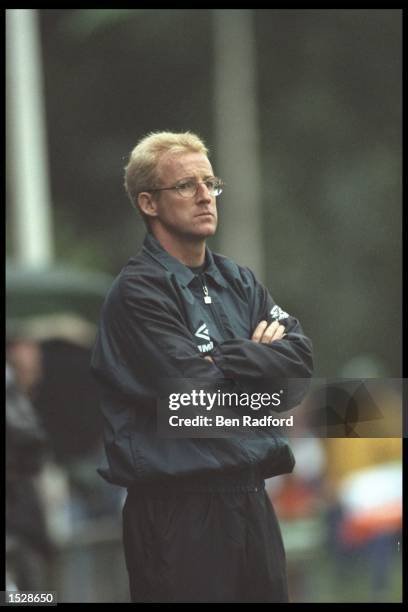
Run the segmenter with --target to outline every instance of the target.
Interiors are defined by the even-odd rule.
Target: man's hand
[[[252,336],[251,340],[257,343],[262,343],[269,344],[274,341],[279,340],[283,338],[285,334],[285,328],[282,324],[281,326],[278,321],[274,321],[268,326],[267,321],[263,320],[257,326]]]
[[[251,340],[258,343],[262,343],[269,344],[274,341],[282,339],[285,335],[285,328],[282,324],[281,326],[278,321],[274,321],[268,326],[268,322],[264,320],[259,323],[254,332],[252,336]],[[203,357],[204,359],[214,364],[214,360],[208,355]]]

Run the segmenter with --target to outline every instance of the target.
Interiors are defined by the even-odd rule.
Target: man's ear
[[[138,199],[137,203],[141,211],[146,215],[150,217],[156,217],[158,213],[157,212],[157,204],[151,193],[147,192],[140,192],[138,195]]]

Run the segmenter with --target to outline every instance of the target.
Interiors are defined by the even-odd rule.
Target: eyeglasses
[[[211,196],[217,196],[221,194],[223,190],[224,184],[222,180],[218,178],[214,177],[215,178],[210,178],[203,181],[198,181],[190,179],[184,180],[172,187],[152,189],[148,191],[152,192],[168,190],[176,190],[181,197],[186,198],[194,197],[197,192],[199,184],[204,184],[208,190]]]

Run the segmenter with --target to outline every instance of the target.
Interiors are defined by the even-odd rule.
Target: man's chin
[[[212,227],[212,228],[205,229],[207,230],[202,229],[198,231],[194,234],[197,238],[206,239],[212,236],[216,233],[216,227]]]
[[[204,239],[208,238],[212,236],[216,233],[217,225],[212,222],[210,223],[204,223],[199,226],[194,228],[191,233],[194,237],[195,236],[198,240],[199,238]]]

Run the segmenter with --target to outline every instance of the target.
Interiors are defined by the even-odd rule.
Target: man
[[[297,321],[278,307],[250,270],[208,250],[206,239],[215,233],[217,225],[216,197],[222,192],[222,182],[215,176],[204,144],[195,134],[161,132],[148,135],[133,150],[126,168],[125,185],[132,203],[140,211],[148,230],[142,250],[121,270],[105,301],[91,366],[103,389],[102,408],[105,419],[105,445],[109,467],[99,472],[110,482],[127,487],[128,494],[123,511],[123,537],[132,601],[181,602],[267,602],[288,600],[284,550],[277,520],[264,488],[264,478],[293,470],[294,459],[286,442],[272,431],[257,431],[253,436],[199,437],[177,438],[158,435],[156,416],[157,399],[179,382],[188,386],[188,381],[215,381],[245,391],[274,377],[305,379],[312,373],[311,345]],[[303,387],[292,402],[301,401]]]

